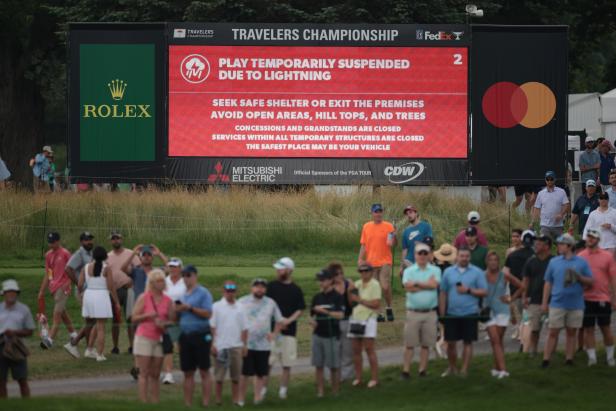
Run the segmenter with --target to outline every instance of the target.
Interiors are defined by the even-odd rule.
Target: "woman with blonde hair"
[[[176,319],[176,315],[173,301],[163,293],[166,289],[165,274],[161,269],[154,269],[148,274],[146,290],[138,299],[135,304],[132,315],[132,321],[138,324],[135,334],[133,349],[139,371],[138,383],[139,397],[142,402],[158,403],[160,386],[159,381],[164,354],[162,341],[167,327],[173,324]]]

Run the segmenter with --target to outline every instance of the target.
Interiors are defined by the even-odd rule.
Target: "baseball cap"
[[[372,265],[368,263],[363,263],[358,266],[358,272],[368,271],[372,271],[373,269]]]
[[[44,146],[43,145],[42,151],[45,152],[53,153],[52,147],[48,145]]]
[[[550,177],[555,179],[556,177],[556,173],[554,171],[548,170],[545,174],[545,178],[550,178]]]
[[[609,200],[609,194],[607,192],[604,192],[600,193],[598,197],[600,201],[601,200]]]
[[[476,223],[480,221],[480,214],[476,211],[470,211],[467,216],[467,221],[472,223]]]
[[[294,270],[295,266],[294,262],[291,258],[287,257],[283,257],[276,261],[273,265],[274,269],[280,270],[285,269]]]
[[[86,231],[80,234],[79,240],[82,241],[86,240],[90,240],[94,239],[94,237],[90,232]]]
[[[527,237],[530,237],[530,241],[534,240],[536,237],[536,233],[532,230],[526,229],[528,230],[523,231],[522,235],[521,237],[523,241],[528,241]]]
[[[257,286],[260,285],[266,287],[267,287],[267,282],[265,279],[261,278],[257,278],[253,280],[251,285],[253,286]]]
[[[332,279],[333,277],[333,273],[329,270],[325,268],[315,274],[317,275],[316,276],[317,280],[322,281],[320,280]]]
[[[415,244],[415,252],[418,253],[422,251],[425,251],[429,253],[431,250],[431,249],[427,244],[420,242],[419,242]]]
[[[60,234],[56,232],[49,232],[47,236],[47,241],[48,243],[52,243],[60,240]]]
[[[148,246],[146,245],[141,248],[140,256],[143,256],[144,254],[148,254],[152,256],[153,254],[152,249]]]
[[[600,231],[593,229],[588,229],[586,234],[589,236],[593,237],[597,239],[601,239],[601,235]]]
[[[434,246],[434,241],[433,237],[429,236],[425,236],[422,242],[427,245],[432,249]]]
[[[559,244],[564,244],[571,245],[571,246],[575,245],[575,241],[574,237],[567,233],[561,235],[556,239],[556,243]]]
[[[406,214],[408,210],[409,211],[413,211],[417,212],[418,211],[416,207],[414,205],[408,204],[410,205],[406,205],[404,209],[403,214]]]
[[[465,236],[477,236],[477,229],[474,227],[467,227],[465,231]]]
[[[383,208],[381,204],[379,203],[373,203],[371,207],[371,212],[376,212],[383,211]]]
[[[198,272],[195,266],[190,264],[183,268],[182,273],[183,274],[198,274]]]
[[[594,137],[590,136],[587,136],[585,140],[585,143],[593,142],[595,141]]]
[[[12,279],[9,279],[2,282],[2,288],[0,294],[2,295],[6,292],[11,291],[20,292],[20,289],[18,284],[16,280]]]
[[[589,186],[596,187],[596,181],[594,179],[590,179],[586,181],[586,186],[589,187]]]
[[[183,264],[182,260],[176,257],[173,257],[169,260],[168,265],[170,267],[182,267],[183,265]]]
[[[118,231],[112,231],[110,234],[109,238],[110,240],[117,237],[118,238],[123,238],[123,235]]]

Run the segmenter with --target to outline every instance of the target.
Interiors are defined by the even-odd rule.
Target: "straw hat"
[[[443,243],[440,247],[434,254],[435,259],[441,262],[447,262],[451,264],[455,262],[457,255],[457,249],[449,243]]]

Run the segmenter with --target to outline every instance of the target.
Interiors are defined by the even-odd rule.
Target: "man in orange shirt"
[[[391,307],[392,299],[391,279],[393,258],[392,253],[392,249],[397,243],[395,229],[392,223],[383,220],[383,208],[381,204],[377,203],[371,206],[372,221],[365,223],[362,229],[360,243],[361,245],[358,258],[358,266],[367,263],[373,266],[374,278],[380,283],[387,306],[386,311],[387,321],[394,321],[394,315]],[[383,316],[379,314],[378,321],[385,321]]]

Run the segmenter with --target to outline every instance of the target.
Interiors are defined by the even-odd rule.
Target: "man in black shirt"
[[[533,244],[535,239],[535,233],[531,230],[525,230],[522,234],[522,248],[521,248],[510,253],[506,259],[504,270],[505,273],[509,272],[521,281],[523,280],[522,271],[525,264],[534,254]],[[519,325],[515,328],[511,338],[514,339],[520,339],[520,329],[522,321],[522,316],[523,308],[521,299],[517,299],[511,302],[511,313],[512,311],[511,321],[512,325]],[[512,296],[517,291],[516,287],[510,284],[510,292]]]
[[[300,287],[293,282],[291,276],[294,269],[295,265],[292,259],[284,256],[273,265],[277,273],[277,280],[273,281],[268,284],[266,295],[276,302],[283,316],[281,333],[273,343],[270,358],[270,366],[274,366],[278,361],[283,369],[280,381],[279,396],[282,399],[286,399],[291,369],[297,357],[297,343],[296,339],[297,321],[306,307],[303,293]],[[266,391],[266,387],[262,393],[262,398],[264,398]]]
[[[528,313],[531,332],[531,336],[528,351],[532,355],[536,355],[543,315],[541,308],[544,285],[544,276],[549,262],[552,257],[551,253],[552,239],[548,236],[540,236],[535,241],[535,256],[531,257],[526,263],[523,268],[523,280],[524,290],[521,298]]]
[[[333,289],[333,273],[325,268],[316,275],[321,291],[313,297],[311,305],[311,321],[314,329],[312,339],[312,365],[316,367],[316,374],[317,396],[322,398],[324,394],[324,368],[328,366],[330,370],[332,389],[332,393],[337,395],[339,388],[339,370],[340,366],[339,337],[340,333],[339,322],[344,316],[343,297]]]

